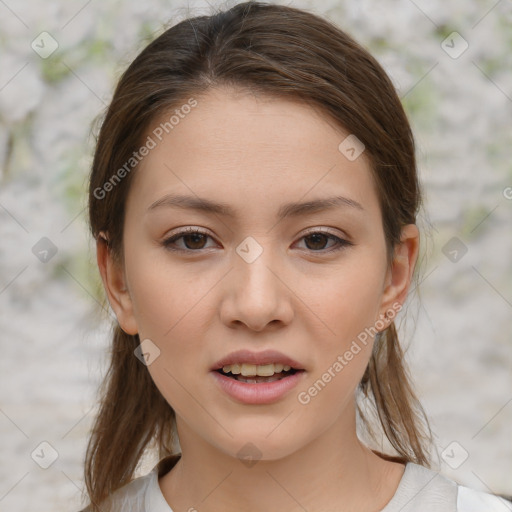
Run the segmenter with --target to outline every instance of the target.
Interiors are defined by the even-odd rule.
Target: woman
[[[138,56],[120,79],[99,135],[90,182],[90,220],[102,282],[119,324],[114,327],[111,364],[86,457],[86,482],[92,510],[185,511],[343,510],[348,511],[467,511],[480,502],[482,511],[505,510],[506,500],[462,487],[429,469],[429,427],[408,378],[394,323],[409,291],[419,249],[419,233],[415,223],[421,201],[411,129],[392,84],[377,61],[343,31],[315,15],[289,7],[247,1],[217,15],[187,19],[163,33]],[[386,437],[390,454],[371,449],[357,434],[358,417],[371,434],[373,417]],[[133,480],[134,472],[144,453],[153,447],[161,460],[151,473]]]

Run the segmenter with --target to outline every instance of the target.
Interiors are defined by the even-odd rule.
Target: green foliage
[[[483,205],[476,205],[466,210],[463,214],[461,234],[464,238],[469,240],[478,236],[484,232],[488,228],[492,221],[492,213],[493,208],[489,208]]]
[[[40,61],[41,75],[44,81],[51,85],[53,85],[61,81],[71,74],[71,70],[65,65],[63,63],[64,56],[57,51],[54,55],[46,59],[41,59]]]
[[[411,75],[415,77],[415,80],[408,89],[401,92],[401,99],[404,109],[416,126],[422,129],[430,129],[434,126],[437,114],[437,106],[440,102],[436,90],[429,81],[429,75],[422,79],[427,70],[418,62],[412,62],[410,66],[411,70]]]

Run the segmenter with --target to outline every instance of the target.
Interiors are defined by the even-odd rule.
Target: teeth
[[[241,366],[241,372],[242,376],[253,376],[257,375],[257,365],[251,364],[247,364],[243,363]]]
[[[284,365],[279,363],[273,364],[273,363],[262,365],[258,365],[242,363],[243,364],[235,364],[223,366],[222,370],[225,374],[230,372],[235,375],[241,375],[246,377],[251,376],[265,376],[269,377],[277,373],[281,373],[283,371],[288,371],[292,368],[288,365]]]
[[[274,364],[268,364],[264,365],[258,365],[256,368],[256,374],[259,376],[270,376],[274,375],[275,371],[274,368]]]

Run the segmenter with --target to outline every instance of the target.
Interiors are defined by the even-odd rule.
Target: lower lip
[[[213,376],[216,381],[223,391],[239,402],[246,404],[269,404],[277,401],[298,384],[303,377],[304,371],[300,370],[291,375],[276,381],[271,382],[251,383],[242,382],[223,375],[217,371],[212,371]]]

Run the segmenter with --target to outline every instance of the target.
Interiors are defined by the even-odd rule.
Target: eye
[[[305,241],[306,249],[315,252],[329,252],[339,250],[354,244],[331,233],[322,231],[313,231],[300,238]],[[329,241],[333,242],[331,246],[326,247]]]
[[[208,248],[205,244],[206,244],[208,238],[211,238],[211,236],[197,228],[191,227],[176,233],[162,242],[162,245],[170,250],[179,251],[197,252],[197,251]],[[182,241],[181,247],[178,247],[176,242]]]
[[[197,252],[209,248],[206,244],[209,238],[213,240],[211,236],[197,228],[193,227],[189,227],[174,234],[163,241],[161,244],[169,250],[187,252]],[[330,252],[342,249],[348,246],[352,246],[352,243],[331,233],[320,231],[314,231],[307,234],[300,239],[305,241],[306,250],[313,252]],[[329,247],[329,242],[332,242]]]

